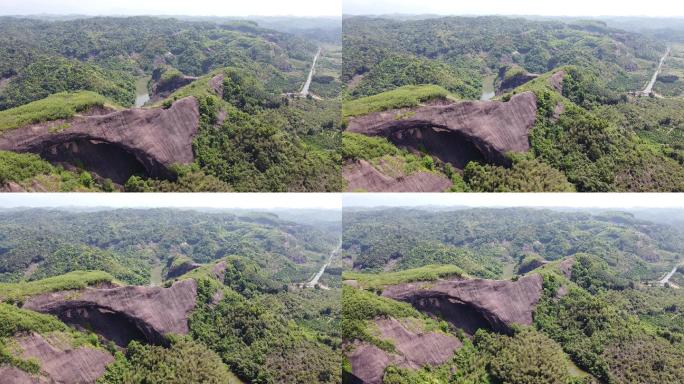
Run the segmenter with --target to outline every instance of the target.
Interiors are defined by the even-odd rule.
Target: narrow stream
[[[494,82],[496,78],[496,75],[490,75],[483,78],[482,82],[483,86],[482,93],[480,100],[487,101],[492,99],[495,95]]]
[[[150,97],[147,85],[151,77],[141,77],[136,80],[136,94],[135,107],[138,108],[142,107],[146,103],[150,100]]]

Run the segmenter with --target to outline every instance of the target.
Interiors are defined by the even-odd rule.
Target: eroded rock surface
[[[343,168],[343,176],[347,183],[347,191],[388,192],[442,192],[451,187],[452,183],[449,179],[438,174],[426,172],[417,172],[406,176],[392,177],[384,174],[378,170],[371,164],[364,160],[360,160]]]
[[[533,313],[542,293],[542,277],[537,274],[520,277],[517,281],[505,281],[476,279],[466,280],[441,280],[434,282],[425,282],[409,283],[386,287],[381,295],[394,299],[411,303],[417,309],[440,317],[472,335],[478,328],[484,328],[503,333],[510,333],[512,324],[531,325],[533,320]]]
[[[408,365],[420,367],[427,365],[438,365],[443,363],[453,356],[454,351],[462,346],[461,341],[453,336],[442,333],[434,332],[417,333],[408,329],[404,324],[393,318],[380,318],[375,320],[377,326],[381,333],[383,339],[391,341],[397,350],[405,359]]]
[[[13,366],[7,365],[0,365],[0,384],[51,384],[51,381],[47,378],[42,376],[32,375]]]
[[[142,171],[153,177],[167,178],[174,176],[168,169],[173,164],[185,164],[193,161],[192,141],[199,127],[199,111],[197,102],[192,96],[177,101],[168,109],[131,109],[104,114],[78,116],[68,121],[49,122],[31,125],[6,132],[0,136],[0,150],[35,153],[52,162],[82,163],[85,167],[102,177],[109,178],[120,184],[126,181],[130,175]]]
[[[461,341],[454,337],[446,334],[434,332],[417,332],[411,330],[399,320],[392,318],[379,318],[374,321],[381,333],[381,338],[392,342],[396,349],[396,353],[388,353],[373,345],[362,342],[355,344],[349,358],[354,376],[366,383],[382,383],[383,372],[388,365],[393,365],[405,368],[416,369],[429,365],[433,366],[442,364],[451,358],[456,350],[462,346]]]
[[[506,165],[510,162],[505,155],[509,152],[524,152],[529,150],[529,130],[535,124],[537,110],[536,97],[532,92],[526,92],[512,96],[509,102],[493,101],[467,101],[444,104],[428,105],[416,108],[398,109],[374,113],[349,119],[347,131],[373,136],[383,136],[399,145],[415,150],[424,149],[427,153],[435,155],[443,161],[451,163],[459,169],[469,161],[483,159],[491,163]]]
[[[518,269],[518,274],[525,274],[543,266],[549,263],[548,262],[548,261],[541,259],[535,259],[528,263],[528,264],[520,266]]]
[[[575,258],[573,257],[569,257],[560,262],[559,267],[560,272],[568,279],[571,279],[572,275],[572,270],[575,264]]]
[[[500,76],[501,82],[500,86],[497,92],[497,96],[513,90],[518,87],[522,85],[539,77],[539,75],[525,72],[516,75],[509,78],[504,78],[505,70],[504,73],[500,73],[499,78]]]
[[[151,100],[153,102],[165,99],[169,96],[176,90],[184,86],[189,84],[198,79],[198,77],[184,75],[174,76],[167,80],[163,80],[162,76],[164,68],[160,67],[155,70],[152,75]]]
[[[99,349],[82,346],[75,348],[68,341],[49,336],[45,337],[36,333],[15,338],[17,345],[22,351],[21,357],[25,359],[32,358],[37,360],[41,368],[41,376],[33,376],[19,370],[9,370],[4,373],[12,376],[11,383],[66,383],[81,384],[94,383],[105,372],[106,366],[114,361],[114,357],[106,351]],[[0,383],[4,379],[0,378]]]
[[[185,261],[179,265],[171,267],[168,271],[166,275],[166,279],[173,279],[181,276],[195,269],[199,268],[202,265],[191,261]]]
[[[396,355],[391,355],[383,350],[369,343],[361,342],[354,345],[353,351],[348,355],[348,359],[351,365],[354,376],[363,383],[370,384],[382,383],[382,379],[384,370],[388,365],[393,364],[400,358]]]
[[[223,86],[224,78],[225,76],[222,74],[218,74],[210,79],[209,81],[209,85],[211,88],[218,96],[222,98],[223,97],[224,85]]]
[[[142,340],[156,344],[167,344],[165,334],[188,334],[188,318],[196,303],[197,293],[197,283],[193,280],[189,279],[174,283],[170,288],[130,286],[110,288],[88,288],[78,291],[64,291],[45,294],[33,297],[27,300],[23,308],[55,315],[67,324],[92,330],[103,337],[116,343],[121,346],[125,346],[132,340]]]
[[[563,89],[563,84],[565,76],[565,71],[561,70],[553,74],[549,79],[549,83],[557,92],[562,93]]]

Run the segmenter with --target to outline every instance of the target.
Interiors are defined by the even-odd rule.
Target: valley
[[[11,382],[61,382],[102,383],[143,382],[234,383],[340,383],[339,283],[327,283],[327,289],[319,289],[319,280],[333,281],[340,277],[326,273],[326,267],[339,248],[339,222],[318,219],[335,213],[325,210],[283,211],[297,220],[289,221],[267,211],[238,210],[207,212],[183,209],[109,209],[101,207],[87,210],[51,209],[0,210],[3,219],[0,252],[0,318],[5,325],[0,332],[0,374]],[[314,275],[313,289],[301,289],[296,284]],[[320,260],[328,260],[321,269]]]
[[[382,17],[350,16],[343,19],[345,60],[342,75],[347,84],[343,94],[343,174],[347,182],[347,191],[389,192],[394,191],[433,192],[533,192],[682,191],[684,178],[681,156],[679,119],[650,120],[653,129],[643,133],[629,121],[657,112],[658,108],[640,99],[657,99],[674,106],[682,103],[681,98],[658,93],[664,81],[676,84],[678,77],[667,74],[669,65],[680,65],[673,53],[676,42],[662,39],[662,34],[633,32],[612,27],[600,20],[553,19],[491,16],[466,17],[460,16]],[[534,96],[533,121],[519,127],[515,121],[492,118],[487,114],[528,91]],[[489,154],[491,141],[510,141],[512,136],[526,145],[506,147],[495,160]],[[463,125],[462,134],[448,138],[443,127]],[[528,114],[527,107],[512,105],[510,109],[522,114]],[[424,119],[425,107],[435,109],[433,119]],[[473,109],[476,100],[491,102]],[[372,105],[372,110],[358,109],[359,105]],[[383,129],[376,128],[382,118],[385,125]],[[613,150],[619,148],[632,148],[618,153]],[[458,115],[450,114],[453,109],[460,110]],[[674,117],[674,112],[661,112]]]
[[[604,211],[600,209],[480,208],[437,206],[353,207],[345,209],[342,255],[348,260],[343,276],[342,312],[344,361],[343,383],[489,383],[493,382],[580,383],[679,382],[684,375],[680,362],[683,356],[681,303],[684,298],[681,289],[650,283],[681,275],[680,265],[683,252],[680,227],[643,220],[628,211]]]
[[[6,190],[51,191],[340,191],[342,182],[337,158],[339,131],[337,76],[331,76],[339,64],[335,56],[341,43],[333,37],[340,27],[323,21],[310,28],[326,30],[317,38],[309,36],[306,29],[291,33],[262,28],[256,22],[225,18],[211,22],[157,17],[101,17],[61,20],[2,16],[0,50],[9,54],[0,69],[3,86],[0,92],[1,188]],[[135,145],[106,137],[100,130],[104,122],[134,127],[126,134],[140,144]],[[146,123],[179,103],[195,103],[195,111],[182,111],[169,122]],[[281,95],[293,93],[301,96],[301,100],[289,100]],[[27,145],[16,145],[17,137],[31,141]],[[141,115],[145,123],[123,117]],[[169,152],[165,159],[153,158],[159,152]],[[175,119],[183,122],[185,128],[178,132]],[[246,140],[227,140],[231,137],[242,137]]]

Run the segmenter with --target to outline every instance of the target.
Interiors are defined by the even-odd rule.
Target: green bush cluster
[[[457,70],[440,61],[433,61],[416,57],[396,55],[386,58],[370,69],[364,76],[360,83],[350,90],[350,95],[355,98],[370,96],[408,85],[422,85],[431,84],[440,86],[460,98],[467,99],[475,99],[479,98],[482,86],[478,74],[463,70]]]
[[[353,117],[386,110],[417,106],[422,102],[428,101],[433,99],[446,98],[450,93],[443,88],[436,85],[405,85],[383,93],[344,102],[342,108],[342,114],[344,118]]]
[[[208,349],[203,345],[186,337],[175,337],[168,348],[142,344],[133,340],[127,347],[125,353],[118,352],[114,363],[109,365],[104,375],[96,381],[100,384],[132,384],[155,383],[196,383],[219,384],[237,384],[241,382],[232,375],[217,354]]]
[[[8,84],[0,90],[0,110],[12,108],[59,93],[66,92],[89,91],[106,97],[122,105],[132,105],[135,99],[135,78],[130,74],[100,68],[91,64],[69,59],[57,57],[46,57],[35,62],[26,67],[19,70],[19,74],[11,79]]]
[[[11,109],[0,111],[0,132],[17,128],[27,125],[62,119],[68,119],[74,116],[76,113],[85,111],[90,108],[99,106],[103,106],[108,102],[106,98],[96,93],[88,91],[80,91],[76,92],[62,92],[53,94],[41,100],[36,101]]]

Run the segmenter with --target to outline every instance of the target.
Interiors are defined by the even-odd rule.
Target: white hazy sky
[[[284,15],[301,16],[341,16],[342,0],[215,0],[108,0],[104,1],[94,0],[0,0],[0,14],[9,15],[58,14],[105,15],[178,15],[201,16],[280,16]]]
[[[668,0],[582,0],[562,1],[540,0],[478,0],[472,1],[454,0],[343,0],[343,14],[391,14],[395,13],[414,14],[474,15],[490,15],[494,14],[519,15],[568,16],[658,16],[667,17],[684,16],[684,1]]]
[[[0,208],[29,207],[59,207],[63,206],[84,207],[112,207],[116,208],[131,207],[152,208],[159,207],[212,208],[260,208],[264,209],[281,208],[301,209],[312,208],[341,209],[341,195],[333,193],[234,193],[230,194],[196,193],[115,193],[111,194],[101,193],[43,193],[33,194],[7,193],[0,195]]]
[[[445,206],[496,207],[565,207],[614,209],[625,208],[679,208],[684,209],[684,195],[672,193],[602,193],[598,194],[578,193],[567,194],[545,193],[508,193],[474,194],[388,193],[376,193],[372,194],[343,194],[343,207],[409,206],[424,206],[428,205]]]

